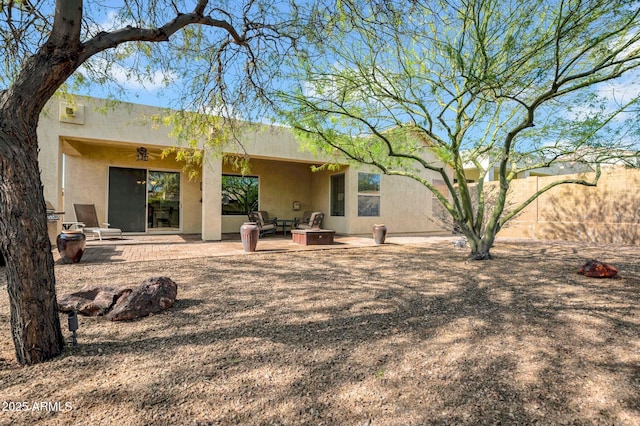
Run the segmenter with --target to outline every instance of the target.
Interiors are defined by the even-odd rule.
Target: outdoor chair
[[[259,236],[261,237],[268,234],[275,234],[277,229],[277,218],[270,219],[266,211],[254,211],[249,214],[249,220],[256,223],[260,231]]]
[[[312,212],[309,217],[308,221],[305,221],[304,216],[302,221],[297,225],[297,229],[320,229],[322,221],[324,217],[324,213],[320,212]]]
[[[304,212],[301,219],[297,222],[296,227],[300,224],[309,224],[311,216],[313,212],[314,211],[304,211]]]
[[[75,225],[82,230],[84,234],[90,234],[98,237],[100,241],[103,237],[113,236],[117,236],[121,239],[123,238],[121,229],[115,228],[110,228],[108,223],[104,223],[100,226],[94,204],[74,204],[74,209],[77,223]]]

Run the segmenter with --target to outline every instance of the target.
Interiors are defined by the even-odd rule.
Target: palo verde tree
[[[5,258],[10,305],[12,334],[18,362],[24,365],[42,362],[59,354],[64,344],[57,312],[53,258],[47,233],[46,210],[38,164],[38,143],[36,131],[40,115],[48,100],[60,89],[76,88],[89,82],[105,83],[114,80],[118,73],[123,73],[128,80],[150,81],[157,76],[167,84],[179,80],[192,101],[191,108],[223,113],[225,109],[237,112],[251,100],[259,99],[261,85],[268,84],[270,74],[265,67],[275,65],[289,39],[284,33],[285,26],[278,16],[281,7],[276,0],[216,1],[197,1],[123,0],[116,2],[58,0],[54,3],[43,0],[2,0],[0,4],[0,28],[3,71],[0,78],[0,251]]]
[[[298,13],[308,16],[305,52],[289,65],[288,86],[278,94],[283,103],[279,118],[291,125],[312,148],[329,153],[339,152],[354,162],[377,167],[384,174],[412,177],[434,193],[470,244],[472,259],[488,259],[497,233],[512,218],[545,191],[562,184],[596,185],[601,163],[637,154],[636,112],[632,114],[639,91],[632,84],[640,62],[640,4],[636,1],[612,0],[503,0],[377,1],[328,0]],[[531,194],[523,204],[504,209],[511,181],[521,173],[562,161],[590,165],[596,179],[559,179]],[[491,205],[484,197],[483,187],[487,171],[497,170],[498,189]],[[470,188],[465,177],[466,164],[481,170],[477,187]],[[439,174],[447,189],[441,191],[425,175],[426,169]],[[439,161],[430,161],[434,153]]]

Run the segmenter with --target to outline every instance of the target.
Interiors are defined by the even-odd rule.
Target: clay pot
[[[80,231],[64,231],[58,235],[56,241],[58,250],[61,256],[62,262],[67,264],[80,262],[86,246],[86,236]]]
[[[383,244],[385,241],[387,231],[387,227],[383,224],[376,224],[373,228],[373,236],[375,244]]]
[[[259,237],[259,229],[256,222],[245,222],[240,229],[241,239],[244,251],[247,252],[252,252],[256,251],[256,248]]]

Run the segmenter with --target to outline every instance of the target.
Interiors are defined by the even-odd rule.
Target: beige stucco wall
[[[292,132],[286,128],[282,127],[266,126],[254,127],[251,132],[246,132],[242,135],[241,140],[242,147],[237,145],[231,144],[225,148],[225,153],[243,155],[245,150],[253,159],[280,159],[294,162],[317,163],[321,163],[327,159],[318,158],[314,153],[300,150],[300,145]]]
[[[574,241],[585,241],[603,243],[640,244],[640,170],[615,168],[604,172],[596,188],[579,185],[560,185],[545,193],[530,205],[498,235],[502,236],[513,236],[543,239],[556,239]],[[509,202],[513,203],[524,200],[537,190],[560,178],[556,176],[532,177],[512,182],[512,189]],[[583,175],[568,175],[561,178],[584,177],[592,181],[594,173]]]
[[[423,233],[442,232],[440,226],[430,219],[432,214],[432,196],[430,191],[420,183],[408,177],[381,175],[380,190],[380,217],[358,217],[358,172],[379,173],[377,169],[362,167],[350,169],[346,176],[346,220],[349,234],[370,234],[374,225],[382,223],[386,225],[389,233]],[[440,177],[435,172],[427,171],[421,171],[422,176],[431,182]]]
[[[107,201],[108,197],[108,179],[109,167],[120,167],[151,170],[179,172],[181,176],[181,189],[180,200],[182,208],[181,213],[181,228],[183,233],[200,233],[202,216],[200,200],[201,196],[199,180],[189,180],[188,175],[182,172],[182,163],[176,162],[174,158],[169,157],[164,159],[153,156],[147,162],[135,161],[135,151],[130,148],[116,149],[103,145],[80,143],[74,143],[74,147],[79,147],[83,155],[65,154],[65,191],[67,195],[64,202],[65,220],[72,221],[76,220],[73,210],[73,203],[86,203],[95,204],[99,219],[109,222]],[[68,149],[67,152],[78,152],[78,148],[74,150]]]
[[[251,160],[248,175],[259,176],[259,208],[268,212],[271,218],[292,219],[296,217],[301,217],[303,211],[313,209],[317,192],[313,190],[313,174],[310,163],[287,162],[280,160],[268,160],[257,158]],[[239,233],[240,226],[249,218],[245,216],[225,215],[222,219],[222,233]],[[240,174],[235,170],[228,164],[224,164],[222,170],[224,174]],[[295,212],[292,208],[293,201],[301,202],[301,210]]]
[[[73,203],[90,202],[95,203],[100,220],[107,220],[107,179],[109,166],[142,168],[175,171],[181,170],[182,164],[177,164],[170,159],[162,161],[153,157],[147,162],[135,162],[135,148],[142,146],[157,154],[164,148],[177,145],[175,139],[169,136],[171,128],[153,125],[149,118],[162,113],[161,109],[149,106],[121,103],[112,107],[103,100],[78,97],[71,103],[58,99],[53,99],[42,116],[39,124],[40,162],[46,199],[52,202],[56,209],[66,211],[64,221],[74,221]],[[220,177],[222,166],[219,155],[207,154],[205,172],[191,183],[182,172],[182,233],[203,233],[204,238],[210,240],[221,239],[221,232],[237,228],[221,218],[220,196],[221,186]],[[259,172],[265,176],[265,188],[284,187],[278,181],[290,183],[300,180],[292,175],[292,170],[307,168],[314,155],[300,151],[293,135],[285,129],[263,126],[245,135],[241,144],[256,158],[268,157],[285,159],[299,164],[289,166],[283,161],[276,167],[263,167]],[[260,192],[265,206],[274,208],[284,216],[292,216],[284,207],[275,202],[270,190]],[[303,201],[307,192],[299,186],[293,186],[288,194],[279,193],[280,189],[272,189],[281,199],[290,198]],[[62,175],[63,171],[62,157],[64,151],[66,160],[65,196],[63,201]],[[65,115],[66,107],[75,108],[75,115],[71,117]],[[54,237],[61,229],[61,220],[50,233]],[[238,146],[230,145],[228,152],[242,151]],[[283,177],[278,177],[278,168],[283,172]],[[203,191],[199,190],[203,181]]]
[[[351,168],[345,166],[338,172],[334,171],[322,170],[314,172],[311,176],[311,185],[310,189],[314,196],[313,203],[309,206],[303,206],[302,210],[319,211],[325,214],[322,224],[322,228],[335,230],[338,233],[349,234],[348,222],[342,217],[332,217],[330,214],[330,199],[331,175],[341,172],[347,173]]]
[[[57,103],[55,108],[51,106],[45,110],[41,116],[39,125],[37,130],[39,145],[38,161],[39,161],[44,198],[53,205],[55,211],[60,212],[64,211],[63,199],[62,176],[62,153],[60,149],[58,136],[60,129],[60,122],[56,119],[52,118],[52,114],[58,113]],[[61,222],[65,219],[63,214],[58,222],[48,223],[48,232],[51,243],[55,244],[55,239],[62,228]]]
[[[160,109],[141,105],[121,104],[111,110],[103,100],[78,97],[72,104],[55,97],[49,102],[40,118],[38,129],[39,146],[40,150],[39,159],[45,199],[51,202],[57,210],[65,212],[64,221],[74,221],[73,203],[88,202],[96,204],[97,212],[100,220],[107,220],[106,211],[106,200],[108,165],[131,167],[135,159],[127,157],[128,153],[135,153],[135,148],[141,145],[160,149],[176,144],[169,136],[168,128],[150,126],[147,117],[158,113]],[[82,152],[77,152],[65,141],[86,142],[89,148]],[[66,197],[63,198],[63,152],[67,152],[66,176],[64,176]],[[195,230],[191,223],[196,219],[188,214],[185,217],[185,233],[188,229]],[[49,231],[52,241],[61,229],[61,220]],[[177,170],[176,164],[160,163],[152,167],[163,167],[167,170]],[[75,111],[74,117],[66,116],[66,107],[72,107]],[[79,154],[85,155],[86,163],[74,160]],[[193,190],[185,183],[186,194],[190,194]],[[93,154],[94,151],[105,156],[100,158]],[[86,145],[75,144],[81,148]]]
[[[219,240],[223,232],[238,232],[245,217],[221,216],[221,174],[235,172],[222,162],[220,156],[212,153],[206,148],[204,166],[195,180],[190,182],[180,163],[171,158],[159,159],[156,155],[164,148],[176,145],[169,128],[153,125],[148,118],[162,112],[160,108],[122,103],[110,108],[103,100],[89,98],[77,98],[71,105],[56,98],[50,102],[46,114],[42,116],[39,128],[40,158],[45,196],[58,210],[65,209],[65,221],[74,221],[73,203],[95,203],[100,220],[108,220],[108,171],[110,166],[181,172],[181,233],[201,233],[204,240]],[[260,176],[260,208],[279,218],[300,217],[305,210],[321,211],[325,213],[324,227],[345,234],[368,234],[375,223],[386,223],[390,232],[429,232],[439,230],[428,218],[432,210],[432,196],[423,186],[407,178],[382,176],[381,187],[381,217],[357,217],[357,174],[359,169],[354,166],[344,166],[346,181],[346,213],[344,217],[330,217],[330,176],[337,171],[312,172],[309,167],[329,161],[308,152],[302,152],[292,132],[285,128],[269,126],[258,126],[242,136],[242,148],[232,144],[224,148],[224,153],[248,153],[251,158],[251,174]],[[146,147],[151,155],[148,162],[140,162],[135,159],[136,147]],[[63,201],[62,186],[62,153],[65,158],[65,195]],[[64,115],[68,105],[76,110],[73,116]],[[300,211],[292,211],[293,200],[301,203]],[[423,172],[426,179],[436,179],[437,175],[431,172]],[[53,235],[61,229],[59,223]]]
[[[260,177],[260,209],[268,211],[270,216],[289,219],[301,216],[305,210],[325,212],[322,228],[331,229],[343,234],[370,234],[374,224],[385,223],[390,233],[416,233],[441,232],[442,230],[430,217],[432,209],[432,197],[430,192],[420,184],[405,177],[381,175],[380,217],[359,217],[357,206],[358,201],[357,186],[358,173],[366,169],[345,165],[340,171],[311,171],[310,164],[254,159],[251,163],[251,174]],[[330,189],[331,175],[345,173],[345,216],[330,216]],[[223,216],[223,232],[238,232],[246,217],[242,216]],[[292,201],[298,201],[302,204],[299,212],[292,211]],[[222,172],[233,174],[233,170],[225,164]],[[367,169],[369,172],[376,173],[376,169]],[[426,176],[431,176],[430,172],[425,172]]]
[[[222,164],[220,159],[209,156],[204,158],[202,169],[202,225],[201,227],[202,239],[206,241],[218,241],[222,238],[221,203],[221,174]]]

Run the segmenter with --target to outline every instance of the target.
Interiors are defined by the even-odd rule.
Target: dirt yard
[[[72,292],[87,284],[139,284],[149,276],[166,275],[178,283],[178,303],[166,313],[127,323],[113,323],[101,318],[81,317],[77,347],[69,346],[61,357],[40,365],[22,368],[16,364],[10,333],[8,300],[3,273],[0,283],[0,424],[51,425],[145,425],[149,424],[242,425],[525,425],[640,425],[640,248],[553,242],[499,241],[493,252],[496,260],[464,263],[468,253],[447,242],[408,246],[387,245],[356,249],[201,258],[168,262],[137,262],[103,265],[57,265],[58,293]],[[619,279],[593,279],[575,273],[590,257],[608,262],[619,268]],[[60,316],[65,336],[70,340],[65,316]]]

